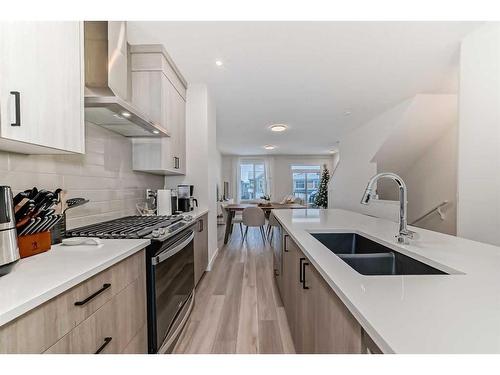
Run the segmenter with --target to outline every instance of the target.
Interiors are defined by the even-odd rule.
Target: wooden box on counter
[[[18,244],[20,256],[21,258],[25,258],[34,255],[50,250],[51,246],[51,234],[49,230],[44,232],[36,233],[35,234],[19,236],[18,239]]]

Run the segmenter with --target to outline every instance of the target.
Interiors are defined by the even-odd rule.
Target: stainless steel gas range
[[[117,239],[134,238],[146,238],[151,239],[151,243],[146,249],[148,329],[148,353],[170,353],[173,349],[181,331],[192,309],[194,298],[194,230],[195,221],[188,217],[179,216],[131,216],[78,228],[68,230],[66,235],[72,237],[93,237]]]

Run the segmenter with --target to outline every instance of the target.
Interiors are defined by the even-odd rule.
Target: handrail
[[[449,204],[449,202],[447,199],[427,212],[423,215],[418,218],[411,223],[409,224],[412,225],[420,221],[429,216],[435,212],[437,212],[442,220],[444,220],[445,219],[444,214],[441,210],[441,208]]]

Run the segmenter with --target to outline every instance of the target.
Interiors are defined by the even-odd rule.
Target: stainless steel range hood
[[[169,136],[167,132],[157,123],[148,119],[146,115],[133,106],[129,101],[130,83],[130,76],[128,64],[128,47],[125,22],[84,21],[85,45],[84,44],[85,57],[85,120],[127,137],[151,137],[155,138]]]

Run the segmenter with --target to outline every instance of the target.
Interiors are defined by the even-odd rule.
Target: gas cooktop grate
[[[152,233],[153,230],[161,228],[165,228],[183,219],[182,216],[129,216],[113,220],[72,229],[67,231],[67,236],[74,237],[88,237],[111,238],[143,238]]]

